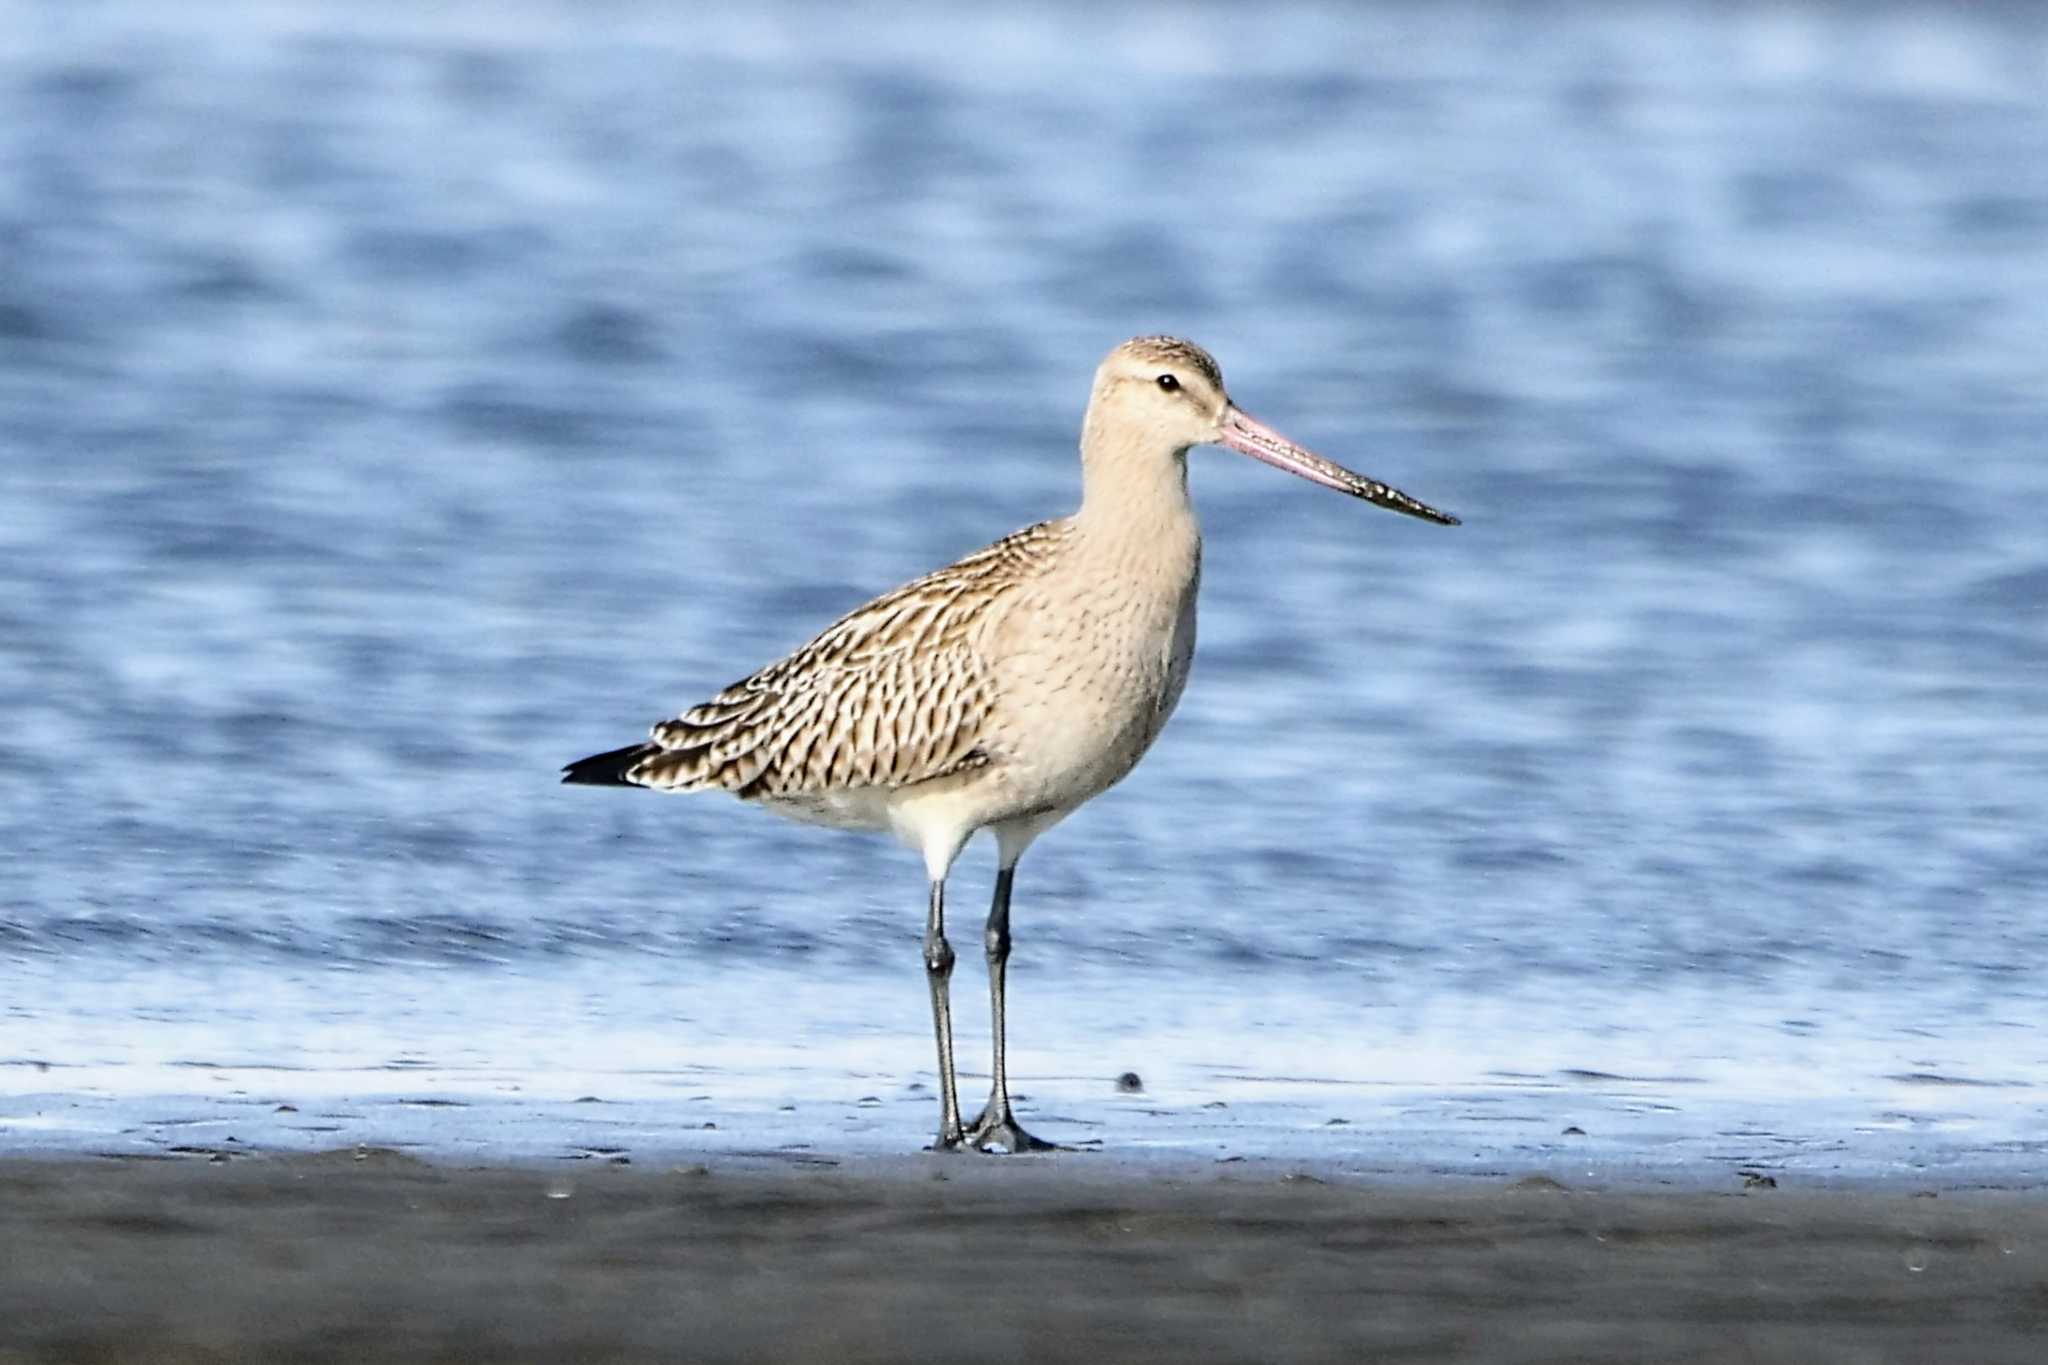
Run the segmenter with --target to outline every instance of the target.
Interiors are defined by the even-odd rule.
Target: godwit
[[[805,646],[651,731],[651,740],[568,764],[564,782],[669,790],[721,789],[801,821],[893,834],[923,854],[930,884],[923,950],[937,1042],[941,1113],[936,1149],[1048,1150],[1014,1118],[1006,1080],[1004,991],[1015,864],[1038,836],[1128,774],[1162,729],[1182,693],[1194,647],[1201,536],[1186,487],[1186,453],[1195,445],[1220,443],[1322,485],[1423,520],[1454,526],[1458,519],[1308,451],[1243,413],[1229,400],[1218,365],[1204,349],[1174,337],[1138,337],[1113,349],[1097,370],[1081,438],[1083,501],[1074,515],[1036,524],[850,612]],[[994,833],[1000,861],[984,936],[992,1011],[992,1094],[977,1120],[963,1125],[957,1100],[948,983],[956,957],[944,934],[944,881],[966,841],[983,829]]]

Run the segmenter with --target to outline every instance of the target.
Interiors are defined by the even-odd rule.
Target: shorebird
[[[801,648],[652,730],[649,740],[569,763],[563,782],[674,791],[721,790],[803,822],[892,834],[922,854],[929,882],[923,951],[937,1046],[941,1113],[935,1149],[1019,1152],[1052,1149],[1017,1123],[1008,1091],[1005,1060],[1005,982],[1014,868],[1036,838],[1129,773],[1158,735],[1181,696],[1194,649],[1201,540],[1185,477],[1191,447],[1218,443],[1340,492],[1425,521],[1455,526],[1457,518],[1304,449],[1234,406],[1213,357],[1187,340],[1153,335],[1121,343],[1098,366],[1080,440],[1083,498],[1075,514],[1033,525],[852,611]],[[944,889],[952,864],[972,836],[986,829],[997,841],[998,871],[983,938],[992,1004],[992,1093],[976,1121],[962,1123],[955,1076],[949,989],[955,954],[945,935]]]

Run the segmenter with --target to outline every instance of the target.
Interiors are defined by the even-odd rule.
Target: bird
[[[1115,346],[1097,368],[1081,431],[1082,502],[1072,515],[1036,523],[854,609],[802,646],[672,719],[653,725],[647,740],[577,760],[563,768],[562,782],[675,792],[719,790],[799,821],[892,835],[922,855],[928,882],[922,951],[937,1050],[940,1111],[934,1150],[1018,1153],[1057,1150],[1017,1122],[1007,1084],[1005,990],[1015,869],[1033,841],[1126,776],[1157,738],[1181,697],[1195,649],[1201,537],[1186,478],[1190,449],[1217,443],[1336,491],[1432,524],[1459,525],[1458,518],[1312,452],[1244,413],[1229,397],[1219,365],[1200,345],[1172,336],[1139,336]],[[972,837],[986,830],[997,844],[997,876],[983,935],[992,1022],[991,1094],[977,1118],[963,1123],[955,1075],[949,982],[957,957],[945,933],[945,886],[955,860]]]

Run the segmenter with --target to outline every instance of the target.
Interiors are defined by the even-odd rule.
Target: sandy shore
[[[740,1163],[657,1170],[638,1166],[458,1169],[377,1152],[210,1161],[0,1161],[0,1362],[816,1360],[820,1362],[1438,1360],[2038,1361],[2048,1357],[2048,1198],[2037,1194],[1760,1188],[1723,1193],[1570,1191],[1547,1181],[1359,1185],[1251,1165],[1165,1171],[1093,1156],[1016,1161],[921,1157],[827,1168]]]

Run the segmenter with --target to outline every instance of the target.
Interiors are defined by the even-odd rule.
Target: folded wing
[[[722,789],[746,798],[800,797],[862,787],[902,788],[985,765],[995,758],[988,731],[999,681],[990,671],[984,636],[1009,591],[1028,578],[1059,533],[1057,522],[1028,528],[863,606],[835,623],[805,647],[737,682],[679,717],[653,726],[651,742],[571,764],[565,780],[672,789]]]

